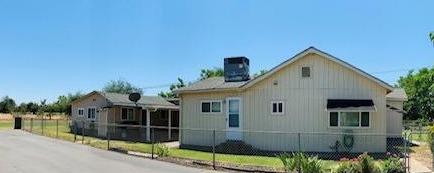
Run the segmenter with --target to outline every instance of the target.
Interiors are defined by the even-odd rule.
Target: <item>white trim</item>
[[[221,114],[223,111],[223,104],[222,100],[201,100],[200,103],[200,113],[205,114]],[[213,112],[212,109],[212,103],[214,102],[219,102],[220,104],[220,111],[218,112]],[[210,103],[210,112],[202,112],[203,108],[202,110],[203,103]]]
[[[77,116],[82,117],[84,117],[85,113],[85,109],[83,108],[78,108],[77,111]],[[80,109],[82,112],[81,116],[80,114]]]
[[[227,97],[226,100],[226,112],[225,110],[226,118],[226,130],[227,128],[226,137],[228,139],[242,140],[243,136],[242,132],[240,132],[243,128],[243,105],[241,97]],[[238,127],[229,127],[229,100],[238,100],[239,105],[238,114]]]
[[[95,106],[89,106],[91,107],[87,107],[86,111],[87,109],[86,114],[86,119],[95,120],[96,120],[97,112],[97,110]],[[89,109],[94,109],[95,110],[94,117],[95,118],[89,118]]]
[[[125,107],[121,107],[121,111],[120,116],[121,121],[135,121],[136,117],[135,116],[136,112],[135,108]],[[123,119],[122,114],[123,109],[127,109],[127,118],[125,119]],[[133,114],[133,118],[131,119],[128,118],[128,110],[131,109],[133,110],[132,116]]]
[[[271,101],[270,107],[270,111],[271,115],[285,115],[285,102],[283,101]],[[277,104],[277,111],[279,111],[279,103],[283,104],[282,105],[282,112],[273,112],[273,104]]]
[[[371,128],[372,118],[372,113],[368,111],[358,111],[359,121],[359,125],[357,127],[345,126],[341,126],[341,112],[357,112],[355,111],[330,111],[328,112],[327,113],[327,118],[328,128],[335,129],[369,129]],[[338,126],[330,126],[330,113],[332,112],[337,112],[338,114]],[[368,112],[369,120],[369,126],[361,126],[362,119],[361,118],[361,113],[363,112]]]

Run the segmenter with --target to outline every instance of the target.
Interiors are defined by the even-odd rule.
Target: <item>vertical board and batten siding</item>
[[[403,124],[403,114],[393,110],[389,109],[387,111],[387,133],[391,135],[392,136],[396,136],[402,133],[403,129],[404,129]],[[389,101],[388,99],[387,104],[391,106],[392,106],[401,110],[403,110],[403,101]]]
[[[241,92],[220,92],[188,94],[182,94],[182,127],[189,128],[226,129],[225,110],[220,114],[202,114],[200,108],[200,100],[223,100],[228,97],[238,96],[242,98],[243,108],[243,130],[250,131],[277,131],[284,132],[284,134],[270,133],[244,133],[243,141],[260,149],[276,151],[293,151],[298,149],[298,132],[302,133],[300,137],[301,149],[305,151],[331,151],[329,146],[336,141],[342,139],[342,135],[325,135],[325,133],[337,133],[344,132],[344,129],[328,128],[328,113],[326,109],[327,99],[372,99],[377,108],[376,112],[371,113],[370,128],[362,129],[352,129],[353,133],[368,133],[379,134],[375,136],[355,136],[354,152],[360,152],[366,151],[373,152],[384,152],[386,148],[386,101],[385,97],[387,90],[371,80],[339,64],[315,54],[308,54],[251,87]],[[191,135],[184,133],[181,143],[196,145],[209,145],[211,135]],[[284,115],[271,115],[271,104],[273,100],[285,102]],[[311,78],[301,78],[301,69],[304,65],[311,67]],[[224,137],[217,142],[225,141]],[[279,85],[273,85],[275,80]]]

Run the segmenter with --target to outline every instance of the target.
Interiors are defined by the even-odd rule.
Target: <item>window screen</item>
[[[302,67],[302,77],[310,77],[310,67]]]
[[[211,103],[209,102],[202,102],[202,107],[201,105],[202,112],[207,113],[209,113],[211,110]]]
[[[364,127],[369,127],[370,120],[369,119],[369,112],[361,112],[361,126]]]
[[[337,127],[338,125],[338,112],[330,112],[329,123],[331,124],[328,124],[332,127]]]

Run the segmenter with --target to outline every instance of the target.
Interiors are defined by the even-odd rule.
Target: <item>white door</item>
[[[232,98],[227,98],[226,102],[227,104],[226,115],[227,129],[226,136],[228,140],[242,140],[242,132],[240,132],[242,123],[242,118],[241,99],[237,97],[230,97]]]

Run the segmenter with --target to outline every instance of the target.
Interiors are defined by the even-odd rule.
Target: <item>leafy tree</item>
[[[17,107],[16,107],[15,111],[18,112],[23,113],[24,114],[28,112],[27,108],[27,104],[23,102],[24,103],[22,103]]]
[[[15,109],[16,105],[15,101],[11,98],[7,96],[5,96],[5,98],[4,96],[0,102],[0,112],[3,113],[12,113]]]
[[[432,32],[430,32],[429,35],[430,38],[433,43],[434,43],[434,31]]]
[[[105,92],[115,93],[126,94],[130,94],[136,92],[143,94],[143,90],[140,88],[134,86],[130,83],[128,81],[122,80],[112,80],[106,84],[102,90]]]
[[[259,72],[253,74],[253,78],[259,77],[260,76],[268,72],[268,70],[262,69],[264,70],[260,70]]]
[[[200,80],[202,80],[213,77],[220,77],[224,76],[224,71],[223,69],[218,67],[214,67],[213,69],[202,69],[200,75]]]
[[[405,116],[406,118],[411,119],[425,118],[434,119],[434,66],[431,68],[422,68],[417,72],[411,71],[405,76],[400,77],[398,81],[398,86],[405,89],[408,97],[408,101],[404,103],[404,108],[407,113]]]
[[[171,84],[170,89],[170,91],[168,92],[163,92],[163,91],[158,94],[160,96],[166,98],[176,98],[177,96],[177,95],[173,93],[173,90],[183,87],[185,87],[186,86],[184,82],[181,78],[177,78],[178,82],[175,84]]]
[[[33,102],[30,102],[26,104],[26,108],[27,112],[32,112],[30,113],[35,114],[37,113],[39,109],[39,105],[38,104]]]

